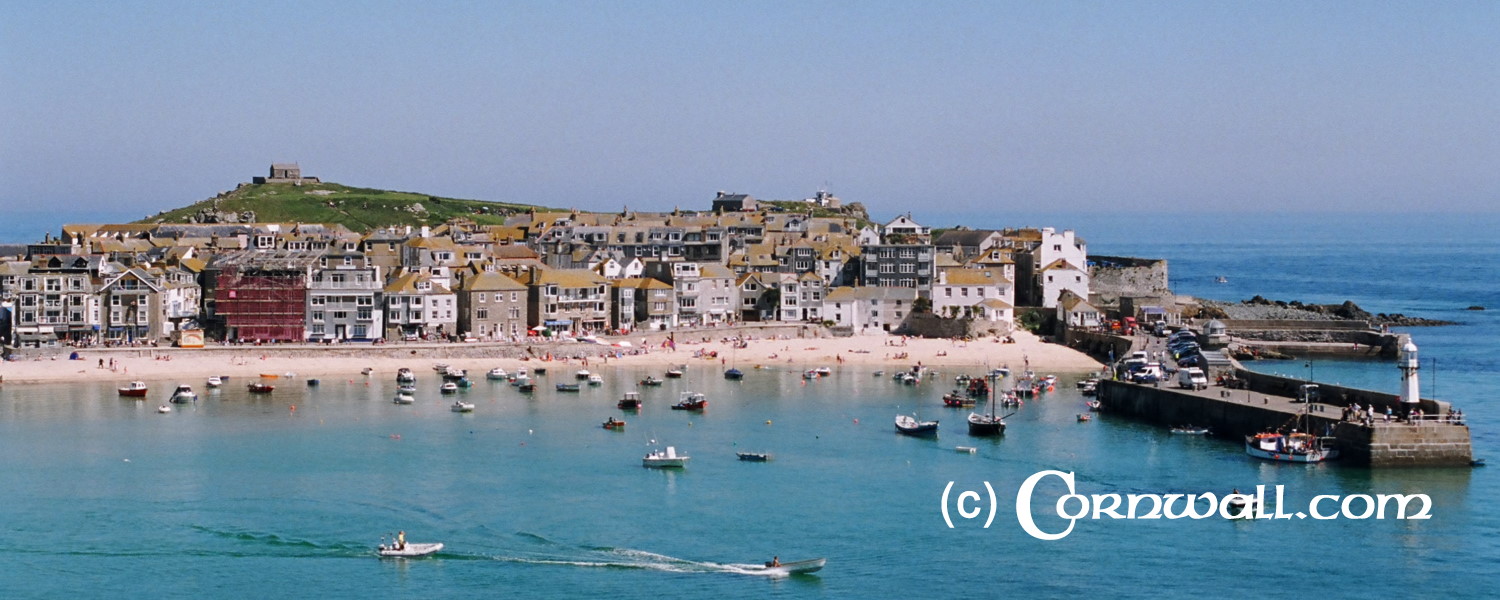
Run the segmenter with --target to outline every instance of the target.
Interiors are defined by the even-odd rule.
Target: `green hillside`
[[[507,215],[532,210],[560,210],[521,204],[445,198],[413,193],[350,187],[334,183],[317,183],[297,185],[286,183],[247,184],[220,196],[143,219],[138,223],[187,222],[202,222],[206,213],[241,213],[253,210],[257,222],[339,223],[355,231],[368,231],[378,227],[402,225],[436,225],[456,217],[467,218],[481,224],[502,224]]]

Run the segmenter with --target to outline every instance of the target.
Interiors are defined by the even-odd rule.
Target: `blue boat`
[[[731,368],[724,372],[725,379],[730,380],[741,380],[744,376],[743,372],[736,368]]]

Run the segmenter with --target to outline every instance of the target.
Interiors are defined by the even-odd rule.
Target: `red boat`
[[[976,405],[975,399],[957,391],[943,395],[943,401],[946,407],[972,407]]]
[[[119,395],[123,397],[144,397],[148,391],[147,385],[141,381],[132,381],[126,385],[118,388]]]
[[[703,394],[689,391],[684,391],[681,396],[681,400],[670,407],[674,410],[689,410],[691,411],[702,410],[706,407],[707,402]]]
[[[604,429],[615,430],[623,430],[626,424],[625,420],[619,420],[611,417],[602,425]]]
[[[275,389],[272,385],[261,383],[252,383],[248,385],[248,392],[256,394],[266,394],[270,393]]]

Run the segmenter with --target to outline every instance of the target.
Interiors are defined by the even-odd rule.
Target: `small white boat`
[[[643,466],[655,468],[684,468],[686,463],[690,458],[689,456],[676,454],[675,447],[669,446],[663,451],[652,451],[643,458]]]
[[[362,375],[369,376],[374,372],[374,369],[370,367],[366,367],[361,370]]]
[[[397,370],[396,379],[398,383],[409,383],[415,381],[415,376],[411,369],[403,367]]]
[[[409,384],[403,384],[398,387],[398,392],[403,394],[410,395],[414,395],[416,391],[416,386]]]
[[[491,380],[506,380],[509,378],[509,374],[502,368],[496,368],[492,369],[486,373],[486,379]]]
[[[476,404],[460,401],[455,401],[451,406],[452,412],[463,413],[473,412]]]
[[[408,543],[398,549],[395,544],[387,545],[383,544],[377,547],[377,554],[382,557],[391,558],[412,558],[430,555],[442,550],[445,545],[441,543]]]
[[[587,380],[589,385],[594,386],[602,385],[603,381],[601,376],[597,374],[590,374]]]
[[[217,376],[212,376],[206,379],[206,383],[207,387],[212,388],[217,388],[223,385],[223,381],[221,377]]]
[[[458,385],[454,382],[450,381],[442,384],[439,391],[443,394],[452,394],[458,392]]]
[[[812,371],[819,376],[826,376],[831,375],[831,368],[824,366],[826,367],[818,367]]]
[[[522,386],[530,383],[530,378],[523,372],[518,372],[518,374],[512,378],[509,383],[513,386]]]
[[[440,373],[444,373],[449,367],[448,363],[435,363],[432,368],[435,372]]]
[[[190,385],[184,384],[179,385],[170,398],[170,402],[175,403],[187,403],[196,401],[197,395],[192,389]]]
[[[396,404],[413,404],[415,400],[414,396],[406,393],[398,393],[392,401]]]
[[[588,380],[592,375],[590,371],[586,369],[581,369],[576,372],[575,376],[577,380]]]
[[[826,563],[826,557],[808,560],[782,563],[766,563],[758,567],[752,566],[751,570],[769,574],[782,575],[805,574],[812,573],[822,569]]]
[[[148,390],[147,384],[141,381],[132,381],[125,385],[118,388],[118,395],[125,397],[142,398],[147,394]]]
[[[172,408],[168,405],[164,404],[157,407],[157,412],[163,414],[172,412]]]

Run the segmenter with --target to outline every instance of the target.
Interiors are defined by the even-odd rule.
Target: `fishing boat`
[[[1171,433],[1187,435],[1207,435],[1211,431],[1206,427],[1200,427],[1189,424],[1187,425],[1173,427],[1170,429]]]
[[[939,422],[935,420],[931,421],[920,421],[913,416],[907,415],[897,415],[894,422],[897,433],[913,436],[936,437],[938,430]]]
[[[486,380],[506,380],[509,378],[509,374],[502,368],[497,367],[488,371],[486,374]]]
[[[1312,463],[1337,458],[1339,452],[1336,438],[1329,436],[1318,436],[1307,432],[1310,424],[1308,414],[1304,412],[1289,419],[1282,429],[1291,428],[1289,433],[1267,432],[1246,436],[1246,452],[1253,457],[1281,462]]]
[[[675,367],[670,369],[665,372],[665,378],[679,378],[683,377],[684,373],[684,369],[679,367]]]
[[[461,388],[473,388],[473,381],[466,377],[462,377],[452,382],[458,387]]]
[[[458,390],[458,386],[455,382],[449,381],[443,383],[440,387],[440,393],[445,394],[455,394]]]
[[[166,404],[157,406],[157,412],[163,414],[172,412],[172,408]]]
[[[972,407],[976,405],[976,400],[966,394],[962,393],[957,390],[945,394],[942,398],[944,405],[948,407]]]
[[[517,386],[519,392],[526,393],[533,393],[536,389],[536,384],[528,380],[523,383]]]
[[[255,382],[257,383],[251,383],[247,385],[248,392],[254,394],[268,394],[274,391],[275,387],[269,384],[261,383]]]
[[[602,428],[609,430],[614,430],[619,431],[623,430],[626,425],[626,421],[617,419],[613,417],[609,417],[602,425]]]
[[[603,381],[602,377],[598,374],[591,374],[588,378],[587,382],[591,386],[598,386],[602,385]]]
[[[1092,397],[1097,395],[1097,391],[1098,379],[1087,379],[1079,382],[1078,386],[1080,394],[1086,397]]]
[[[443,379],[446,381],[456,381],[466,378],[466,370],[457,368],[449,367],[442,374]]]
[[[398,392],[410,395],[415,394],[416,390],[415,385],[409,384],[403,384],[398,387]]]
[[[1077,416],[1077,422],[1087,422],[1092,420],[1092,415],[1085,413],[1078,413]]]
[[[558,383],[554,385],[557,392],[580,392],[580,385],[575,383],[571,384],[565,383]]]
[[[642,405],[639,392],[629,391],[623,393],[622,399],[617,402],[617,407],[626,410],[639,410]]]
[[[768,462],[772,458],[770,454],[762,453],[738,452],[737,456],[740,461],[751,462]]]
[[[547,368],[543,367],[536,367],[532,370],[534,376],[543,376],[547,374]]]
[[[192,389],[190,385],[184,384],[179,385],[170,398],[170,402],[175,403],[187,403],[196,401],[197,395]]]
[[[1264,433],[1246,436],[1246,450],[1249,455],[1258,458],[1282,462],[1313,463],[1337,458],[1339,451],[1335,444],[1336,440],[1329,437],[1322,437],[1294,431],[1290,434]]]
[[[681,410],[696,411],[703,410],[707,404],[704,394],[690,391],[683,391],[680,396],[680,401],[670,407],[674,410]]]
[[[639,382],[640,385],[650,387],[655,387],[663,385],[663,380],[650,375],[647,376]]]
[[[809,574],[820,570],[826,565],[826,557],[807,560],[781,563],[777,562],[768,562],[759,567],[751,566],[751,570],[778,575],[790,575]]]
[[[676,454],[675,447],[669,446],[663,451],[653,451],[647,454],[643,459],[643,466],[654,468],[684,468],[686,463],[690,458],[689,456]]]
[[[445,547],[443,543],[406,543],[398,547],[395,543],[388,545],[382,544],[377,547],[377,554],[384,558],[412,558],[430,555],[440,551]]]
[[[742,380],[744,375],[742,371],[736,368],[731,367],[731,368],[725,371],[724,376],[726,380]]]
[[[818,378],[819,376],[815,370],[810,369],[802,372],[802,378],[805,380],[813,380]]]
[[[399,383],[410,383],[415,382],[415,376],[411,369],[403,367],[397,370],[396,381]]]
[[[450,407],[451,411],[458,413],[466,413],[473,412],[476,404],[460,401],[455,401]]]
[[[531,382],[531,378],[524,373],[519,373],[510,378],[510,385],[515,386],[519,386],[527,384]]]
[[[399,392],[393,399],[393,404],[412,404],[415,402],[415,398],[411,394],[403,392]]]
[[[118,394],[123,397],[134,397],[136,398],[143,397],[147,394],[148,390],[147,384],[141,381],[132,381],[125,385],[118,388]]]
[[[217,388],[223,385],[223,378],[216,376],[209,376],[206,381],[206,386],[210,388]]]
[[[590,371],[586,369],[579,369],[575,374],[575,378],[578,380],[588,380],[591,375]]]

